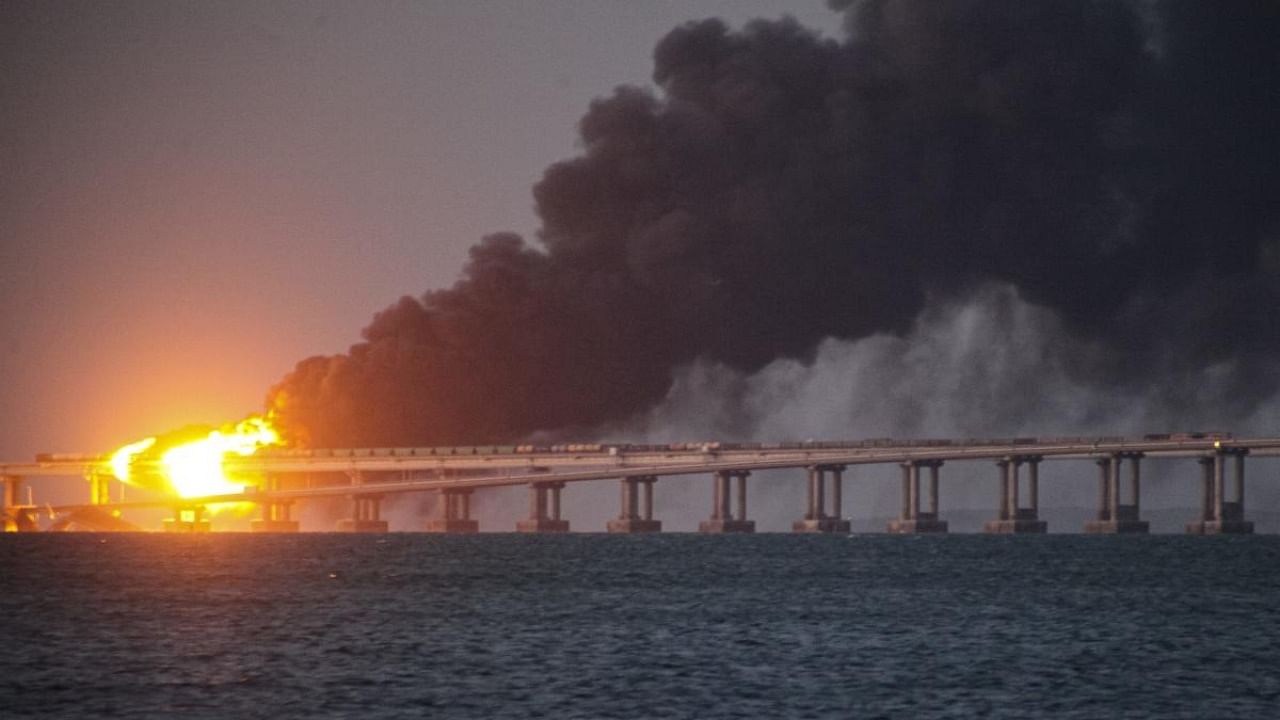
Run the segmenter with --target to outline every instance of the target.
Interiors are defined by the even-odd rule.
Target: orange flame
[[[237,423],[209,432],[205,437],[165,447],[163,438],[151,437],[126,445],[114,452],[108,462],[111,473],[122,482],[137,485],[146,480],[135,472],[135,462],[146,460],[154,470],[152,477],[158,474],[163,483],[162,489],[180,498],[192,498],[213,495],[241,493],[245,483],[236,482],[226,474],[223,462],[228,455],[251,456],[260,448],[282,443],[269,413],[266,417],[255,415]],[[251,503],[225,503],[209,507],[211,511],[233,507],[248,509],[253,507]]]
[[[222,462],[225,456],[232,453],[244,457],[252,456],[260,447],[280,444],[279,434],[272,426],[268,418],[254,416],[240,422],[227,431],[215,430],[202,439],[175,446],[165,451],[160,458],[163,472],[171,487],[179,496],[184,498],[210,495],[240,493],[245,485],[231,481],[225,473]]]
[[[131,465],[134,458],[143,453],[156,443],[156,437],[149,437],[142,440],[123,446],[112,455],[108,463],[114,476],[122,482],[130,483]]]

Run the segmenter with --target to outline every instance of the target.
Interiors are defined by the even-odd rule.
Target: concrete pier
[[[1095,519],[1086,523],[1085,532],[1089,534],[1145,534],[1149,532],[1149,523],[1140,519],[1140,470],[1143,453],[1118,453],[1096,461],[1099,468],[1099,489],[1098,514]],[[1130,502],[1124,503],[1121,479],[1124,460],[1129,460],[1130,472]]]
[[[625,477],[620,481],[621,495],[620,516],[607,522],[607,532],[612,533],[628,534],[633,533],[652,533],[661,531],[661,522],[653,519],[653,484],[658,479],[654,476]]]
[[[164,532],[181,533],[206,533],[211,531],[211,523],[205,516],[206,508],[201,505],[191,505],[174,507],[174,517],[165,519],[163,523]]]
[[[569,533],[569,522],[561,518],[561,493],[565,484],[561,482],[536,482],[530,484],[530,513],[528,518],[517,522],[517,531],[528,533]]]
[[[262,515],[260,519],[251,521],[250,528],[253,533],[293,533],[299,531],[299,522],[291,518],[291,513],[293,501],[274,501],[260,503]],[[283,489],[280,476],[272,474],[265,477],[262,489],[268,491],[277,491]]]
[[[479,532],[478,521],[472,519],[470,511],[470,501],[473,490],[469,488],[446,488],[440,491],[439,502],[439,515],[428,522],[427,531],[432,533],[453,534],[472,534]]]
[[[808,482],[807,508],[804,518],[793,523],[793,532],[804,533],[850,533],[850,522],[842,517],[842,484],[845,465],[815,465],[807,468]],[[831,491],[831,514],[827,513],[826,482],[825,476],[829,471],[832,475]]]
[[[1244,501],[1245,495],[1244,460],[1249,450],[1245,448],[1221,449],[1213,455],[1199,459],[1202,469],[1202,504],[1200,518],[1186,526],[1187,533],[1201,535],[1230,534],[1253,534],[1254,522],[1245,520]],[[1227,500],[1225,469],[1228,457],[1232,460],[1234,467],[1234,500]]]
[[[944,533],[948,532],[948,523],[939,518],[939,471],[944,462],[940,460],[916,460],[902,463],[902,510],[900,516],[888,524],[888,532],[892,534],[911,534]],[[927,468],[929,472],[928,499],[928,509],[922,512],[920,508],[920,468]]]
[[[110,492],[110,480],[112,476],[94,471],[87,474],[86,479],[90,486],[90,504],[95,505],[102,505],[111,503]]]
[[[339,520],[337,524],[337,531],[342,532],[383,533],[388,532],[388,523],[380,518],[380,509],[381,495],[370,494],[353,495],[353,517]]]
[[[998,519],[985,523],[983,532],[991,534],[1043,534],[1047,532],[1047,523],[1038,518],[1038,465],[1042,458],[1038,456],[1009,456],[997,462],[1001,487],[1000,512]],[[1022,507],[1019,496],[1020,485],[1019,469],[1023,463],[1028,464],[1028,495],[1030,507]]]
[[[29,532],[37,530],[35,506],[23,504],[21,495],[23,483],[20,476],[2,476],[3,486],[0,492],[0,532]]]
[[[699,531],[703,533],[752,533],[756,530],[754,521],[747,519],[746,478],[751,474],[746,471],[721,471],[713,475],[713,498],[711,518],[700,522]],[[737,482],[736,514],[732,511],[733,501],[733,485]]]
[[[295,533],[299,531],[300,525],[298,521],[291,518],[292,501],[285,502],[270,502],[261,504],[262,518],[251,521],[251,532],[260,533]]]

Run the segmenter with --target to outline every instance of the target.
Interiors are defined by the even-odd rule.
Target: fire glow
[[[241,493],[245,485],[234,481],[226,474],[223,462],[228,455],[247,457],[253,455],[259,448],[281,444],[280,436],[269,418],[255,415],[231,426],[209,432],[205,437],[181,443],[159,450],[154,450],[159,438],[151,437],[123,446],[114,453],[109,461],[112,474],[121,481],[137,486],[142,486],[133,467],[134,462],[144,459],[152,460],[168,491],[182,498],[193,498],[213,495]],[[150,457],[159,452],[158,458]]]

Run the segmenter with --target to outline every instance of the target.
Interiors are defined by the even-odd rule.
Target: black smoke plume
[[[863,0],[831,3],[846,16],[843,39],[823,38],[791,20],[753,22],[737,32],[714,19],[678,27],[654,49],[654,91],[626,86],[593,103],[580,123],[582,153],[550,167],[533,191],[542,224],[536,245],[506,233],[480,241],[455,286],[401,301],[377,314],[348,354],[304,360],[270,392],[269,401],[294,441],[320,446],[488,443],[515,440],[540,430],[577,430],[633,416],[664,398],[677,368],[703,360],[748,373],[780,358],[809,359],[823,339],[906,334],[926,308],[960,301],[992,283],[1014,288],[1021,298],[1058,316],[1070,340],[1060,350],[1064,365],[1091,385],[1138,390],[1176,404],[1188,379],[1212,367],[1231,378],[1226,400],[1245,408],[1276,391],[1280,324],[1280,2],[1113,2],[1079,0]]]

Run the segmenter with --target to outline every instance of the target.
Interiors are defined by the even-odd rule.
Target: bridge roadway
[[[589,451],[475,453],[471,455],[418,454],[398,455],[376,450],[320,451],[305,455],[287,452],[226,459],[223,465],[231,476],[258,475],[269,478],[323,472],[347,481],[315,487],[283,487],[279,481],[248,487],[244,493],[181,499],[171,497],[53,506],[54,512],[70,512],[89,507],[105,510],[150,507],[196,506],[224,502],[250,502],[269,507],[308,498],[347,496],[375,503],[370,516],[377,519],[376,502],[382,495],[430,491],[462,495],[463,504],[448,511],[471,523],[465,495],[480,488],[526,485],[531,487],[531,520],[545,520],[545,492],[552,491],[558,523],[559,489],[566,483],[615,479],[623,480],[623,513],[620,519],[637,519],[637,483],[646,485],[647,513],[651,513],[653,479],[666,476],[712,474],[716,479],[713,520],[745,522],[745,479],[752,471],[809,468],[810,476],[808,520],[825,520],[823,473],[834,473],[833,508],[839,513],[840,473],[849,465],[896,464],[903,465],[903,520],[916,522],[903,532],[937,521],[937,467],[947,462],[993,460],[1001,467],[1001,519],[1015,526],[1022,509],[1018,500],[1018,466],[1029,464],[1032,502],[1036,502],[1038,477],[1035,468],[1041,460],[1095,460],[1102,468],[1099,519],[1123,525],[1119,468],[1127,459],[1132,472],[1132,521],[1137,521],[1138,462],[1141,457],[1200,458],[1205,469],[1204,515],[1224,520],[1224,457],[1236,457],[1237,507],[1226,507],[1226,514],[1243,513],[1243,456],[1266,457],[1280,455],[1280,438],[1176,437],[1169,439],[1127,439],[1119,438],[1018,441],[1010,444],[925,442],[871,447],[805,446],[650,448],[633,451],[624,446],[605,446]],[[8,478],[59,475],[90,475],[102,472],[101,458],[56,456],[62,458],[33,463],[0,463],[0,476]],[[931,513],[919,511],[921,468],[931,472]],[[731,479],[738,479],[739,515],[735,520],[729,506]],[[400,473],[402,479],[370,481],[370,476]],[[411,477],[422,472],[437,475],[426,479]],[[1219,458],[1213,468],[1204,459]]]

